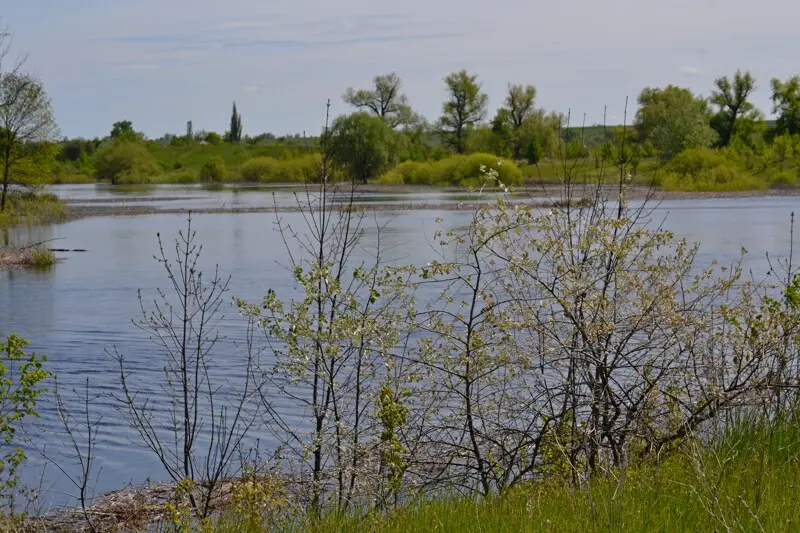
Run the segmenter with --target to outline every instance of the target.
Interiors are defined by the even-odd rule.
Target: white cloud
[[[681,66],[679,70],[684,74],[688,76],[699,76],[705,74],[702,70],[696,67],[692,66],[688,66],[684,65],[686,66]]]

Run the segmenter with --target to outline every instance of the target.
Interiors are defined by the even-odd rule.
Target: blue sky
[[[759,87],[753,101],[765,112],[770,112],[769,79],[799,74],[798,0],[499,0],[405,0],[397,3],[374,0],[3,0],[0,22],[14,33],[13,52],[28,55],[28,68],[44,79],[63,135],[92,137],[106,134],[115,120],[128,119],[149,136],[183,131],[189,119],[196,129],[224,131],[235,99],[243,116],[245,134],[318,132],[324,117],[324,102],[330,97],[334,116],[348,111],[340,96],[348,86],[366,87],[375,74],[397,72],[414,107],[432,121],[438,116],[445,95],[442,80],[447,73],[464,67],[480,76],[492,111],[501,104],[507,82],[536,84],[539,106],[563,112],[571,108],[574,122],[586,114],[588,124],[601,122],[606,104],[610,123],[621,122],[626,96],[634,102],[642,87],[678,84],[707,95],[715,78],[740,68],[754,73]]]

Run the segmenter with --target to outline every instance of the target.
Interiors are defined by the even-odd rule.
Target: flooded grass
[[[0,228],[11,227],[17,225],[43,225],[64,222],[67,218],[67,210],[64,204],[56,195],[49,193],[41,193],[16,191],[8,196],[5,210],[0,213]]]
[[[50,249],[39,246],[27,247],[10,247],[0,248],[0,268],[48,268],[56,264],[57,260],[54,252]]]

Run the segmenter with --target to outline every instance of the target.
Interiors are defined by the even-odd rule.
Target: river
[[[91,217],[52,227],[19,228],[2,235],[6,242],[27,242],[54,239],[52,247],[87,251],[56,254],[63,260],[49,271],[23,270],[0,271],[0,336],[13,332],[31,340],[31,348],[48,355],[48,368],[57,374],[66,396],[89,380],[94,394],[99,395],[92,405],[93,417],[102,419],[97,443],[98,493],[148,479],[163,480],[165,475],[149,452],[137,446],[135,436],[123,421],[110,395],[118,391],[118,368],[108,352],[117,349],[126,356],[141,383],[152,383],[164,366],[148,337],[131,323],[140,313],[137,291],[141,289],[147,302],[153,299],[155,287],[165,287],[164,271],[152,257],[158,250],[156,234],[160,233],[171,250],[171,239],[187,225],[185,215],[155,214],[144,216]],[[789,250],[789,214],[800,206],[798,197],[749,197],[743,198],[662,201],[653,213],[653,219],[680,235],[701,243],[699,262],[706,263],[715,258],[726,264],[738,259],[742,247],[749,251],[744,263],[759,280],[769,271],[764,254],[782,258]],[[257,302],[271,287],[281,294],[291,294],[291,275],[284,267],[286,255],[281,237],[274,229],[275,213],[195,215],[193,223],[203,247],[202,263],[207,269],[218,263],[221,273],[232,276],[230,295]],[[383,209],[374,213],[377,223],[390,222],[381,239],[387,257],[399,262],[422,264],[434,257],[429,242],[439,216],[451,227],[467,224],[470,214],[465,211],[426,209]],[[131,203],[198,209],[238,204],[249,206],[271,205],[271,191],[231,192],[157,186],[127,197]],[[58,421],[50,394],[41,401],[42,418],[25,429],[49,451],[64,450],[65,434]],[[437,203],[464,201],[464,194],[431,193],[406,195],[377,194],[363,200],[404,205],[416,202]],[[54,189],[62,198],[99,203],[118,203],[121,196],[93,186],[61,186]],[[51,466],[47,468],[43,486],[51,500],[63,503],[72,486]],[[233,305],[226,305],[222,331],[231,340],[241,333],[241,321]],[[36,483],[43,462],[34,451],[23,475],[25,482]],[[302,226],[302,215],[294,211],[279,214],[290,224]],[[146,391],[153,402],[165,402],[162,392],[155,387]],[[287,192],[275,196],[282,205],[293,200]],[[367,231],[365,251],[374,239],[374,231]],[[264,434],[264,446],[269,447],[268,435]]]

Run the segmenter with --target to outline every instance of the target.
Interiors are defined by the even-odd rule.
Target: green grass
[[[68,217],[65,205],[53,194],[14,191],[8,194],[5,211],[0,212],[0,228],[24,224],[33,225],[43,225],[62,222]]]
[[[800,530],[800,425],[795,420],[780,424],[744,421],[708,446],[698,442],[688,444],[659,464],[647,464],[591,480],[578,488],[554,479],[518,487],[498,497],[482,501],[460,497],[448,497],[413,503],[388,514],[376,513],[363,517],[352,515],[330,515],[319,521],[281,521],[268,524],[244,523],[229,515],[217,523],[216,531],[255,533],[271,531],[425,533],[430,532],[523,532],[646,531],[651,532],[748,531],[791,532]]]
[[[32,266],[36,268],[47,268],[55,265],[57,261],[54,252],[46,248],[35,248],[31,253],[31,258]]]

